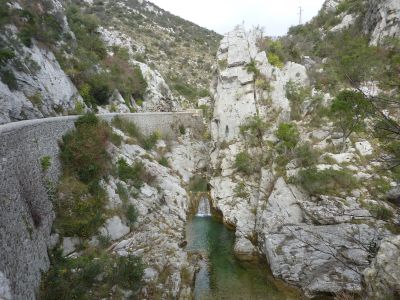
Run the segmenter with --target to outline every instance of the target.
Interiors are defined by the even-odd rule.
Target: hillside
[[[180,93],[192,100],[198,96],[203,97],[208,95],[208,90],[212,77],[212,69],[214,65],[214,59],[221,36],[216,33],[203,28],[161,9],[148,1],[124,0],[119,1],[93,1],[92,5],[87,8],[87,12],[96,14],[99,18],[102,26],[106,28],[104,35],[111,39],[115,38],[113,34],[116,30],[124,34],[122,40],[131,39],[134,45],[133,50],[135,59],[147,63],[152,67],[159,70],[170,86],[175,92]]]
[[[0,46],[1,52],[0,123],[50,116],[81,113],[90,110],[103,112],[156,111],[180,110],[184,107],[196,107],[196,98],[209,96],[208,90],[212,76],[212,63],[217,47],[219,35],[168,13],[145,1],[97,1],[93,2],[73,1],[2,1]]]

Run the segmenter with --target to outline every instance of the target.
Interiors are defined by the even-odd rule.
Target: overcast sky
[[[190,21],[219,33],[223,34],[233,29],[235,25],[240,24],[244,21],[247,28],[253,25],[260,25],[264,27],[267,35],[273,36],[286,34],[288,27],[299,24],[299,5],[303,10],[303,21],[307,21],[317,14],[322,5],[325,0],[149,0],[161,8]]]

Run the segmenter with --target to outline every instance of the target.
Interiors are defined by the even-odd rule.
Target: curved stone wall
[[[0,126],[0,274],[3,273],[7,279],[1,282],[9,282],[9,287],[0,288],[0,300],[7,296],[1,295],[1,291],[9,288],[14,299],[36,299],[35,294],[39,286],[42,272],[46,272],[50,266],[47,250],[57,239],[51,235],[51,229],[55,217],[52,204],[49,198],[47,189],[51,188],[51,182],[57,182],[61,171],[59,159],[59,149],[58,142],[65,133],[75,127],[74,123],[78,116],[70,116],[23,121]],[[143,134],[149,134],[155,131],[159,131],[164,135],[175,135],[178,131],[180,125],[202,131],[202,118],[201,111],[194,110],[186,112],[166,113],[111,114],[99,115],[102,119],[109,121],[117,115],[134,122],[139,127]],[[42,169],[40,159],[46,156],[51,157],[51,166],[45,173]]]

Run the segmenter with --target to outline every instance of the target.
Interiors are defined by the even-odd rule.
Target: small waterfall
[[[203,217],[211,216],[211,212],[209,200],[208,201],[207,197],[202,197],[199,202],[198,208],[196,216]]]

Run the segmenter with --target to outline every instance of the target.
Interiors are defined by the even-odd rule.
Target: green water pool
[[[188,222],[187,229],[188,251],[200,252],[204,258],[200,270],[197,274],[195,284],[195,300],[212,299],[231,299],[256,300],[260,299],[277,300],[302,299],[297,291],[275,280],[269,271],[267,264],[265,262],[255,263],[247,263],[239,261],[234,255],[233,251],[235,234],[226,228],[223,224],[213,217],[203,217],[195,216]]]

